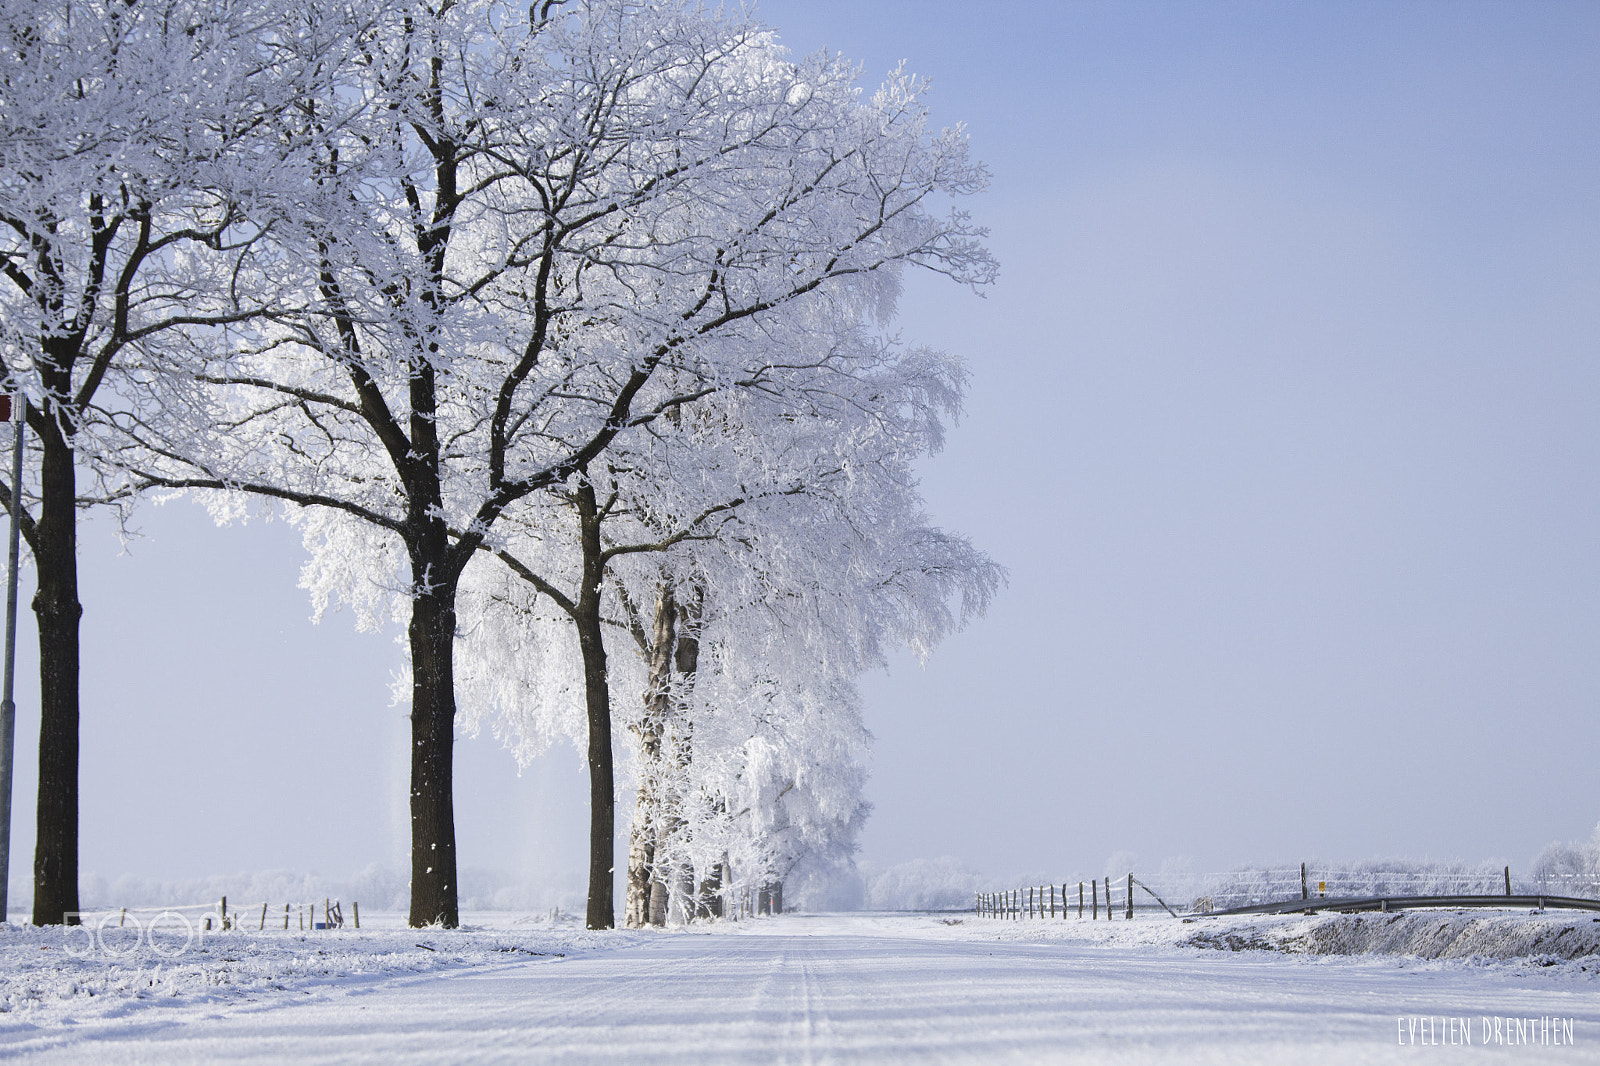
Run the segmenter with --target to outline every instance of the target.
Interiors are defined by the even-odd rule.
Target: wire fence
[[[1346,865],[1307,863],[1294,867],[1246,867],[1222,873],[1170,875],[1146,882],[1131,874],[1076,879],[975,893],[972,907],[977,915],[1013,920],[1048,919],[1129,920],[1144,912],[1166,915],[1203,914],[1293,901],[1444,896],[1562,897],[1600,901],[1600,876],[1586,873],[1541,871],[1532,875],[1515,876],[1509,867],[1369,863]]]
[[[207,903],[105,908],[73,912],[68,919],[76,918],[76,923],[98,929],[121,928],[150,928],[165,924],[201,932],[329,930],[360,927],[359,903],[352,901],[350,916],[346,916],[341,901],[329,898],[318,902],[284,903],[281,908],[265,900],[258,908],[251,904],[230,908],[228,897]]]

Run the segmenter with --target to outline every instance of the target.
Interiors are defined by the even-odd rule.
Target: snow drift
[[[1194,946],[1230,950],[1264,950],[1313,955],[1396,955],[1429,959],[1551,959],[1567,961],[1600,954],[1600,920],[1580,911],[1561,916],[1430,911],[1412,911],[1400,914],[1327,915],[1266,923],[1251,923],[1195,933],[1187,942]]]

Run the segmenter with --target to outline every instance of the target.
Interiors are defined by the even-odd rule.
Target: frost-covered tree
[[[935,215],[934,198],[973,190],[984,182],[959,133],[929,134],[917,83],[898,76],[868,101],[858,96],[851,67],[824,56],[793,62],[759,26],[691,4],[587,0],[522,7],[490,0],[390,4],[337,71],[335,92],[302,100],[290,144],[300,153],[260,176],[276,205],[271,243],[242,275],[285,294],[272,324],[198,334],[190,386],[152,378],[122,427],[128,465],[159,485],[241,492],[334,511],[356,522],[326,526],[335,539],[402,562],[379,580],[405,601],[411,680],[412,923],[458,923],[451,771],[456,711],[454,661],[459,583],[509,512],[546,490],[587,496],[618,439],[644,434],[666,415],[724,391],[773,387],[749,374],[764,331],[793,306],[885,309],[899,266],[919,263],[975,285],[990,280],[994,267],[964,214]],[[609,747],[609,708],[590,706],[591,745]],[[592,891],[590,925],[610,926],[609,892]],[[594,853],[590,877],[609,876],[610,857]],[[302,0],[296,10],[315,23],[323,0]],[[595,790],[612,790],[597,764]]]
[[[706,854],[687,847],[689,837],[706,840],[713,818],[691,819],[685,808],[694,802],[745,819],[742,839],[779,839],[770,818],[784,807],[776,797],[800,788],[787,805],[798,810],[817,774],[791,769],[787,783],[762,776],[773,752],[792,753],[783,765],[809,767],[813,753],[838,749],[831,733],[856,731],[852,677],[881,662],[885,645],[904,642],[924,652],[957,621],[950,600],[961,599],[961,618],[983,608],[998,579],[998,569],[964,541],[926,525],[910,464],[937,446],[963,385],[959,363],[939,353],[882,343],[851,327],[834,337],[791,321],[763,337],[768,366],[751,365],[750,378],[773,386],[711,395],[613,446],[603,472],[591,470],[558,496],[558,507],[509,514],[495,552],[528,587],[517,591],[511,575],[480,571],[465,614],[468,684],[503,713],[513,732],[548,738],[555,709],[537,693],[553,688],[580,691],[588,712],[575,739],[588,744],[592,778],[592,851],[599,864],[591,889],[609,898],[614,789],[611,718],[633,737],[637,793],[630,839],[626,917],[629,924],[664,921],[668,896],[687,899],[690,868],[706,869]],[[507,633],[548,623],[541,596],[575,627],[582,679],[554,672],[549,636],[507,641]],[[639,661],[620,665],[605,638],[607,627],[633,637]],[[834,804],[829,824],[852,824],[859,797]],[[799,859],[783,846],[757,864],[786,868]],[[637,710],[619,712],[612,693],[644,693]],[[708,648],[709,684],[699,684],[702,648]],[[703,735],[695,723],[710,714],[717,727]],[[854,726],[831,726],[836,709]]]
[[[707,581],[720,595],[705,595],[696,612],[696,671],[691,679],[674,678],[670,715],[661,731],[673,742],[639,748],[640,801],[633,829],[653,863],[648,920],[658,923],[665,914],[659,897],[686,903],[691,870],[726,881],[730,868],[746,886],[781,883],[802,867],[827,868],[847,863],[867,808],[862,798],[868,737],[860,721],[854,678],[881,663],[886,647],[905,643],[925,652],[956,620],[947,611],[952,596],[964,600],[965,614],[982,608],[999,577],[997,569],[964,542],[922,524],[917,512],[896,513],[894,488],[869,480],[860,493],[843,493],[834,501],[807,500],[811,542],[801,551],[770,534],[749,536],[755,580],[739,596],[729,584]],[[711,545],[696,545],[699,567],[704,573]]]
[[[657,872],[651,892],[652,908],[664,892],[667,913],[719,912],[715,897],[752,890],[781,892],[783,884],[799,874],[832,872],[851,864],[857,836],[870,808],[863,797],[869,736],[862,724],[853,685],[840,679],[821,687],[818,677],[776,677],[743,655],[736,659],[722,650],[705,669],[700,697],[687,705],[685,719],[695,726],[692,758],[679,768],[680,780],[661,794],[669,806],[657,820],[661,831],[654,841]],[[698,877],[698,898],[690,898],[691,871]]]
[[[1600,894],[1600,826],[1598,824],[1587,841],[1567,844],[1553,843],[1542,849],[1533,862],[1529,877],[1544,892],[1575,897],[1594,897]]]
[[[229,290],[230,277],[258,231],[240,222],[259,143],[255,131],[296,95],[313,90],[306,41],[278,31],[272,46],[260,32],[278,18],[248,1],[149,4],[135,0],[0,0],[0,369],[6,388],[24,395],[39,460],[20,490],[20,525],[39,577],[34,604],[40,650],[41,716],[33,921],[56,924],[78,909],[79,597],[76,557],[76,510],[86,502],[128,499],[128,479],[99,467],[80,488],[80,462],[101,449],[100,408],[120,406],[127,397],[115,382],[121,365],[136,356],[150,372],[162,364],[162,346],[181,328],[246,320],[259,308],[258,295]],[[18,505],[17,486],[6,486],[0,497],[8,508]]]

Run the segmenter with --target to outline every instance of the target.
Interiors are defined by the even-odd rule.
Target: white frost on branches
[[[925,652],[988,599],[999,572],[964,540],[935,530],[921,513],[911,463],[938,447],[965,383],[957,360],[881,337],[909,265],[979,288],[995,277],[979,228],[945,202],[986,184],[960,130],[930,131],[922,83],[899,72],[865,98],[854,68],[827,54],[794,59],[758,24],[691,4],[588,0],[520,7],[492,0],[385,4],[362,16],[319,0],[294,0],[280,18],[245,35],[250,48],[275,64],[312,57],[319,83],[250,127],[258,148],[224,237],[249,237],[226,282],[253,312],[197,324],[118,381],[124,404],[111,413],[120,462],[149,485],[210,491],[225,511],[240,492],[298,507],[311,558],[303,577],[319,613],[335,602],[353,606],[360,624],[406,623],[412,673],[414,888],[413,921],[454,920],[453,841],[446,790],[451,727],[489,724],[525,757],[557,737],[608,729],[600,657],[632,694],[651,686],[625,648],[663,583],[697,598],[705,664],[678,700],[702,778],[673,787],[716,810],[725,837],[743,818],[750,862],[776,869],[858,825],[862,732],[850,682],[897,644]],[[591,892],[610,892],[604,846],[592,852]],[[590,768],[610,779],[610,749],[602,743]],[[610,904],[591,898],[590,923],[609,923]]]

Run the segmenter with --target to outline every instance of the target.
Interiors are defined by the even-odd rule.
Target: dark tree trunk
[[[411,791],[412,867],[410,925],[414,927],[436,924],[452,929],[459,925],[457,869],[453,814],[453,734],[455,711],[453,680],[453,645],[456,621],[453,585],[448,591],[437,589],[414,599],[409,631],[413,678]]]
[[[615,924],[613,894],[615,814],[614,775],[608,678],[600,609],[600,590],[604,566],[600,536],[601,519],[593,485],[584,478],[575,493],[579,512],[583,563],[581,589],[573,616],[578,632],[584,668],[587,720],[591,810],[589,879],[586,924],[589,929],[613,928]]]
[[[416,456],[408,480],[407,546],[412,569],[413,601],[408,633],[413,672],[411,812],[412,830],[411,927],[436,924],[452,929],[459,925],[457,866],[453,811],[453,748],[455,711],[453,657],[456,626],[456,593],[460,570],[451,568],[449,533],[443,518],[440,448],[436,422],[436,373],[431,363],[423,362],[414,369],[410,383],[412,448]]]
[[[75,523],[75,470],[73,445],[49,407],[34,427],[41,428],[41,507],[34,552],[39,584],[32,605],[37,620],[40,656],[41,706],[33,917],[34,925],[78,923],[79,632],[82,609],[78,598]]]

